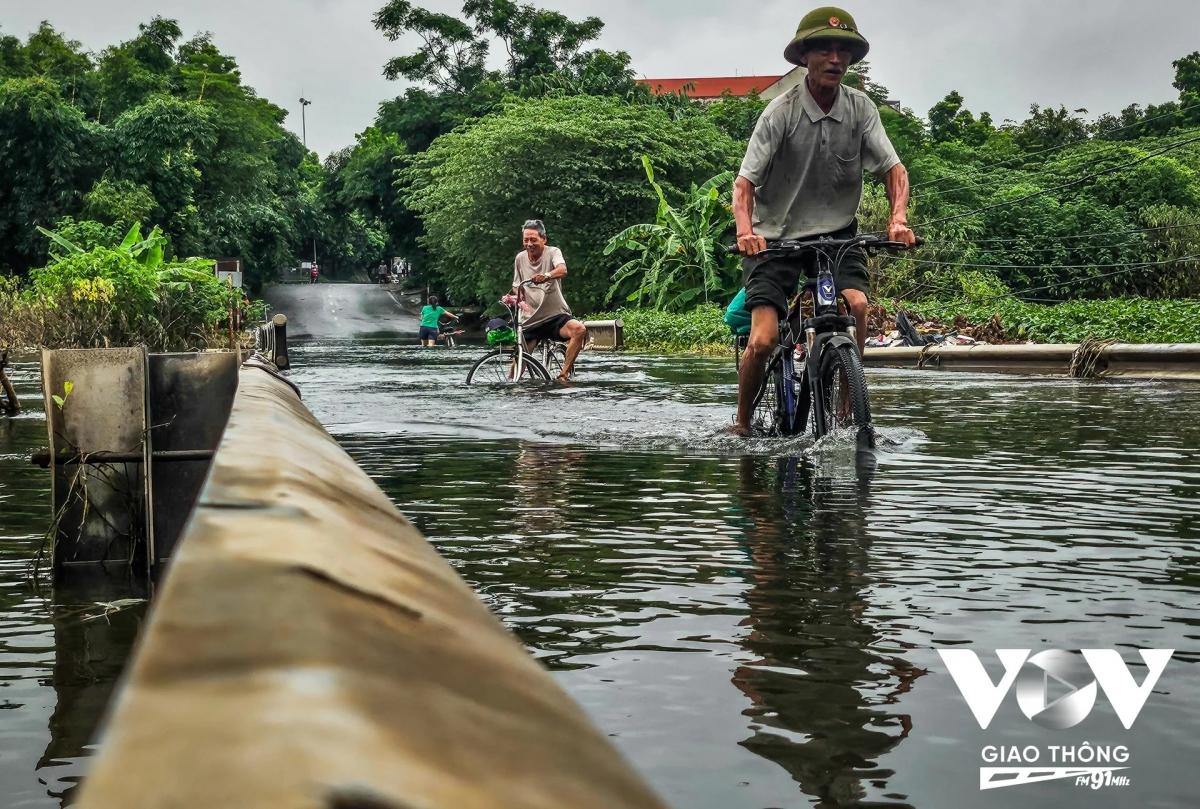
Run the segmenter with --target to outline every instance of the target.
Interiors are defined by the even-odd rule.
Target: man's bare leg
[[[568,342],[564,364],[563,368],[559,377],[559,381],[566,381],[573,369],[574,364],[583,347],[587,333],[586,328],[580,321],[572,319],[565,324],[560,331],[560,337]]]
[[[868,303],[867,296],[861,291],[854,289],[841,290],[850,309],[850,314],[854,317],[856,325],[856,335],[860,357],[864,354],[867,336],[867,315]]]
[[[766,362],[777,343],[779,330],[779,315],[772,306],[760,306],[753,309],[751,316],[751,331],[746,350],[743,355],[739,372],[738,410],[735,424],[731,430],[737,434],[748,437],[753,410],[754,398],[762,384]]]

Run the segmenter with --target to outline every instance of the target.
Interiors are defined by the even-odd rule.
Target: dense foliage
[[[887,304],[890,310],[901,308],[947,322],[962,314],[972,323],[985,323],[998,313],[1006,340],[1051,343],[1078,343],[1089,337],[1132,343],[1200,342],[1200,300],[1154,300],[1143,298],[1118,298],[1070,301],[1052,305],[1042,305],[1005,298],[982,303],[942,302],[932,300]],[[731,333],[722,318],[722,309],[714,305],[702,305],[688,312],[678,313],[649,309],[628,309],[594,315],[594,319],[623,318],[625,343],[630,350],[651,352],[719,354],[732,353]]]
[[[238,302],[241,293],[215,278],[211,261],[196,259],[181,262],[164,260],[165,239],[157,227],[143,239],[139,225],[134,225],[122,241],[114,244],[96,228],[74,228],[72,233],[45,231],[54,246],[54,256],[45,267],[33,270],[30,283],[22,289],[14,280],[0,279],[0,345],[48,345],[64,348],[93,348],[142,344],[154,351],[183,351],[228,344],[219,326],[228,326],[228,314]],[[82,245],[72,241],[68,235],[85,235]]]
[[[64,218],[89,219],[124,230],[137,221],[159,226],[170,238],[170,253],[185,256],[242,257],[252,288],[295,263],[303,246],[331,231],[321,168],[283,124],[286,113],[243,84],[236,61],[218,50],[208,34],[185,41],[176,22],[158,18],[140,27],[137,38],[92,54],[45,23],[25,41],[0,35],[0,175],[0,269],[23,274],[47,261],[45,242],[35,228],[58,226]],[[329,240],[328,259],[334,262],[344,254],[361,261],[363,234],[356,232]],[[371,221],[361,220],[341,229],[379,230]],[[383,253],[378,238],[366,251],[374,261]]]
[[[653,106],[630,104],[619,99],[590,96],[553,96],[542,99],[513,101],[498,112],[437,139],[426,152],[416,157],[406,175],[412,187],[406,204],[423,218],[425,232],[421,242],[429,254],[429,276],[456,300],[492,300],[511,283],[513,258],[519,250],[522,222],[537,217],[548,223],[551,243],[563,249],[572,274],[569,284],[571,302],[585,309],[602,303],[621,260],[603,252],[608,239],[629,224],[651,217],[659,200],[647,185],[642,160],[644,154],[657,168],[665,193],[678,199],[691,184],[705,181],[739,156],[735,142],[704,118],[674,119]]]
[[[661,309],[678,310],[712,300],[724,300],[740,286],[738,264],[733,255],[723,250],[720,241],[732,224],[731,201],[734,173],[725,171],[698,187],[692,185],[685,201],[678,209],[670,203],[661,185],[656,181],[651,161],[643,155],[646,175],[659,200],[655,222],[631,226],[613,237],[605,248],[605,256],[621,249],[637,251],[638,255],[617,270],[607,296],[609,300],[632,287],[625,300]]]
[[[243,84],[237,64],[204,34],[185,41],[177,23],[156,17],[127,42],[90,54],[46,24],[23,41],[0,35],[0,270],[26,276],[52,259],[36,227],[53,227],[90,250],[110,248],[135,221],[162,228],[164,256],[242,256],[252,286],[315,254],[327,273],[347,275],[393,255],[410,259],[418,283],[448,294],[455,305],[490,302],[507,287],[523,219],[543,218],[572,269],[566,295],[580,311],[620,302],[677,310],[733,294],[740,269],[717,245],[732,239],[724,173],[734,171],[765,102],[754,96],[703,104],[637,84],[628,54],[593,48],[604,23],[508,0],[464,0],[458,15],[428,10],[405,0],[389,0],[373,19],[383,37],[414,45],[384,65],[386,76],[411,82],[348,147],[320,162],[282,127],[285,113]],[[1000,307],[1029,334],[1041,334],[1036,306],[1063,301],[1117,299],[1136,309],[1142,300],[1200,297],[1200,55],[1199,51],[1174,61],[1177,101],[1088,118],[1087,111],[1033,105],[1025,121],[999,123],[952,90],[923,117],[888,102],[889,93],[862,62],[845,79],[878,103],[885,127],[910,172],[913,190],[909,221],[930,243],[914,256],[873,260],[875,297],[945,306]],[[869,177],[860,213],[862,230],[883,230],[890,210],[881,185]],[[647,183],[642,157],[656,172]]]
[[[624,322],[623,333],[626,347],[631,350],[673,353],[685,352],[709,354],[731,352],[733,347],[730,331],[722,318],[722,308],[714,304],[702,304],[686,312],[669,312],[648,308],[596,314],[589,318],[598,320],[619,318]]]

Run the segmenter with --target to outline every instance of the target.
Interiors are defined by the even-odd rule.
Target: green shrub
[[[1050,343],[1078,343],[1088,336],[1134,343],[1200,342],[1200,300],[1154,300],[1143,298],[1118,298],[1072,301],[1051,305],[1025,303],[1008,297],[999,300],[970,304],[929,301],[902,304],[905,308],[927,317],[936,317],[948,323],[959,313],[972,322],[985,322],[998,313],[1007,336],[1013,339]]]
[[[142,345],[159,352],[193,350],[224,342],[218,329],[239,293],[215,278],[212,261],[197,259],[163,263],[162,256],[163,239],[157,229],[144,240],[137,225],[117,247],[98,246],[85,250],[58,233],[48,234],[62,254],[44,267],[31,271],[31,283],[20,291],[11,279],[0,284],[0,340],[10,344],[45,345],[57,348],[83,348]]]
[[[732,351],[732,337],[729,329],[722,319],[723,308],[706,303],[689,312],[675,313],[649,309],[631,309],[589,316],[588,320],[614,319],[619,318],[624,321],[624,335],[626,348],[636,351],[656,351],[666,353],[723,353]]]

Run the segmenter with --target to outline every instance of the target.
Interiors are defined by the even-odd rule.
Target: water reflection
[[[47,783],[47,794],[67,806],[73,802],[86,756],[96,738],[99,724],[142,625],[146,606],[130,602],[147,596],[144,577],[129,570],[93,570],[85,568],[71,571],[55,584],[52,614],[54,646],[54,661],[49,682],[55,693],[54,709],[49,719],[50,740],[36,766],[54,777]]]
[[[755,658],[735,671],[733,683],[753,704],[743,713],[752,719],[752,735],[739,744],[786,769],[806,794],[818,799],[818,806],[857,806],[868,794],[863,781],[883,791],[892,772],[875,761],[909,736],[913,726],[911,717],[878,707],[895,703],[924,672],[901,658],[872,652],[880,632],[867,617],[871,579],[866,515],[870,505],[870,479],[817,477],[796,458],[772,460],[746,457],[740,461],[738,499],[746,520],[745,541],[753,564],[747,575],[753,586],[744,596],[751,614],[744,623],[753,629],[741,643]],[[887,805],[906,806],[901,795],[888,795]]]

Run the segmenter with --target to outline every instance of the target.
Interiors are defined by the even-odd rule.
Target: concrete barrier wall
[[[229,422],[199,502],[175,554],[79,800],[83,809],[180,809],[236,806],[401,809],[493,807],[661,807],[660,802],[547,672],[543,670],[310,414],[287,384],[263,371],[244,367]]]
[[[870,367],[920,368],[926,370],[1062,375],[1069,375],[1073,359],[1079,346],[1075,344],[1025,344],[1017,345],[942,346],[889,348],[867,348],[863,364]],[[1096,349],[1093,368],[1095,376],[1172,380],[1200,380],[1200,344],[1157,344],[1137,345],[1119,343]]]

